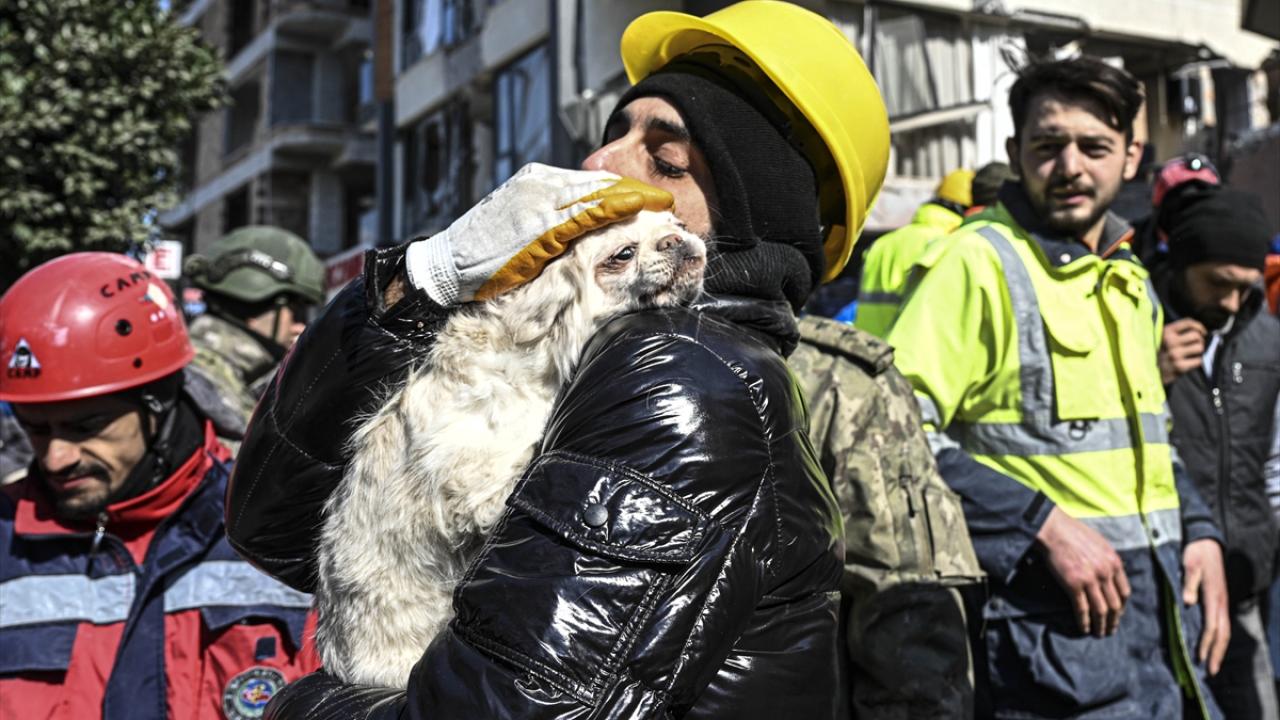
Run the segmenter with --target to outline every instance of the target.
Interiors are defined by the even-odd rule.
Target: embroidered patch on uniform
[[[8,365],[7,376],[11,378],[31,378],[38,377],[41,372],[41,365],[25,338],[19,338],[12,352]]]
[[[223,709],[227,720],[255,720],[262,717],[269,700],[286,684],[283,674],[274,669],[260,666],[256,666],[235,676],[228,682],[223,694]]]

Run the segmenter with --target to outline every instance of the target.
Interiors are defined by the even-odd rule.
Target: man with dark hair
[[[230,453],[220,437],[239,438],[245,429],[238,414],[223,402],[214,386],[190,366],[194,352],[173,294],[138,262],[122,255],[95,252],[69,254],[31,269],[0,298],[0,401],[9,403],[35,451],[26,478],[0,489],[0,720],[83,718],[147,720],[260,717],[267,700],[287,682],[318,667],[310,596],[287,588],[237,557],[224,536],[223,512]]]
[[[1256,196],[1220,187],[1207,187],[1183,195],[1163,209],[1169,234],[1167,258],[1153,270],[1154,283],[1165,309],[1166,323],[1160,360],[1174,421],[1171,439],[1225,538],[1226,572],[1231,614],[1231,637],[1220,672],[1208,681],[1227,718],[1280,718],[1259,603],[1276,573],[1277,527],[1267,495],[1264,464],[1271,452],[1280,383],[1280,321],[1268,312],[1261,284],[1271,232]]]
[[[806,330],[794,315],[816,283],[836,277],[846,262],[888,163],[888,120],[873,79],[847,39],[830,22],[793,4],[745,1],[702,18],[658,11],[638,18],[622,37],[623,64],[635,85],[610,117],[602,146],[575,172],[531,165],[438,235],[371,254],[363,283],[344,291],[302,338],[258,408],[229,496],[231,535],[245,554],[296,586],[312,582],[311,554],[321,509],[345,461],[342,442],[355,418],[424,353],[446,308],[499,293],[526,280],[576,236],[641,210],[671,207],[690,229],[712,239],[706,295],[691,312],[636,313],[607,325],[592,340],[550,418],[538,455],[487,548],[455,591],[456,618],[425,652],[405,693],[352,687],[315,674],[272,705],[273,717],[622,717],[846,718],[854,705],[860,717],[964,717],[970,710],[963,619],[943,581],[967,582],[978,574],[955,496],[941,486],[906,382],[893,370],[889,348],[852,329],[809,336],[808,375],[823,407],[808,419],[793,370],[782,363]],[[835,588],[847,586],[857,608],[842,618]],[[840,508],[858,513],[842,552]],[[848,688],[848,662],[874,661]],[[592,526],[583,525],[581,502],[594,504]],[[846,472],[831,488],[820,468]],[[845,643],[866,641],[852,659]]]
[[[1005,182],[1012,180],[1016,180],[1016,176],[1007,163],[995,161],[982,166],[975,174],[972,184],[972,196],[973,204],[967,214],[975,214],[990,206],[995,205],[998,200],[998,192]]]
[[[986,628],[985,659],[977,663],[989,673],[989,706],[978,713],[1010,718],[1073,717],[1171,718],[1219,715],[1203,684],[1204,671],[1217,672],[1229,636],[1220,534],[1169,444],[1165,392],[1157,368],[1160,311],[1146,271],[1129,252],[1130,228],[1107,210],[1125,179],[1133,176],[1142,152],[1131,127],[1141,101],[1138,82],[1123,71],[1089,57],[1031,65],[1022,71],[1009,96],[1016,129],[1006,148],[1021,181],[1003,185],[997,205],[969,218],[957,232],[937,242],[917,261],[902,309],[889,335],[903,373],[913,383],[942,475],[961,496],[978,557],[990,578],[991,595],[982,610]]]

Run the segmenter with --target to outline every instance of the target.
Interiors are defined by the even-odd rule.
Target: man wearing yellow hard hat
[[[321,672],[302,680],[274,699],[267,716],[284,720],[337,713],[345,717],[482,718],[851,717],[840,588],[890,582],[891,567],[875,578],[846,575],[841,510],[870,514],[866,498],[833,489],[822,470],[848,460],[823,457],[809,440],[801,389],[783,359],[801,340],[796,314],[813,286],[841,271],[883,179],[888,155],[888,118],[871,75],[843,34],[820,16],[783,2],[740,3],[702,19],[675,13],[643,15],[625,33],[621,50],[633,87],[609,120],[603,144],[576,172],[529,165],[441,234],[370,254],[363,280],[348,287],[304,334],[259,405],[228,493],[228,532],[237,549],[273,575],[300,589],[314,582],[313,548],[324,507],[341,475],[352,426],[427,350],[449,307],[498,295],[532,278],[576,237],[646,209],[673,208],[688,227],[712,240],[705,297],[692,309],[630,314],[606,326],[593,338],[550,418],[536,458],[483,551],[454,589],[454,621],[424,652],[405,689],[355,688]],[[935,578],[964,559],[934,563],[929,535],[959,513],[945,488],[925,488],[933,463],[919,434],[925,465],[898,474],[902,453],[883,453],[872,494],[901,493],[923,537],[895,549]],[[865,374],[901,384],[884,345],[855,347],[838,335],[828,338],[829,353],[868,365]],[[904,428],[919,426],[915,409],[888,418]],[[929,497],[940,503],[934,528],[922,516]],[[934,679],[898,676],[905,687]]]
[[[951,232],[959,226],[972,202],[973,171],[962,168],[947,174],[939,184],[930,200],[919,207],[909,224],[877,239],[868,250],[864,258],[859,287],[855,326],[880,338],[885,337],[901,302],[901,292],[906,283],[911,267],[930,242]]]

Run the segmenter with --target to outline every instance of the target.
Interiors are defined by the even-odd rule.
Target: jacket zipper
[[[1224,396],[1219,383],[1221,375],[1227,364],[1226,359],[1228,349],[1225,342],[1220,339],[1220,346],[1214,362],[1212,385],[1212,399],[1215,413],[1218,417],[1219,431],[1220,435],[1216,444],[1218,453],[1219,466],[1218,481],[1218,512],[1225,521],[1227,504],[1227,492],[1229,480],[1228,453],[1223,449],[1228,446],[1227,442],[1229,433]],[[1222,535],[1225,543],[1228,535],[1227,523],[1220,522]]]
[[[106,528],[106,524],[108,520],[108,516],[105,510],[99,513],[97,517],[97,526],[92,538],[90,553],[90,561],[97,552],[105,535]]]

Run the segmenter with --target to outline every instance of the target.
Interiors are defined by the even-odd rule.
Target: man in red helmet
[[[0,400],[11,404],[36,453],[27,477],[0,492],[0,718],[256,719],[276,690],[319,664],[311,641],[310,597],[272,580],[238,558],[224,538],[223,503],[230,454],[217,435],[237,436],[237,416],[219,399],[210,382],[187,368],[194,353],[170,289],[131,258],[107,253],[78,253],[47,262],[24,275],[0,300]]]

